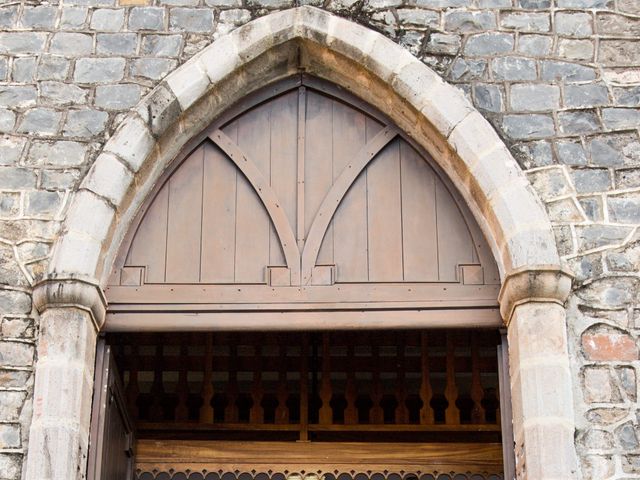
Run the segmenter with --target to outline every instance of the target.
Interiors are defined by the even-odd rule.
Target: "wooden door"
[[[93,401],[89,451],[88,472],[88,480],[133,480],[135,460],[133,448],[135,444],[133,426],[129,417],[124,399],[122,384],[114,359],[111,348],[104,340],[100,339],[97,346]]]

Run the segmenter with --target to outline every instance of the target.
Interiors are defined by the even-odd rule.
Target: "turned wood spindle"
[[[255,364],[253,375],[253,381],[251,393],[252,401],[252,405],[250,411],[250,423],[255,424],[261,424],[264,420],[264,409],[262,405],[263,395],[264,397],[264,391],[262,383],[262,350],[260,345],[255,345]]]
[[[232,423],[237,423],[239,420],[239,411],[237,403],[239,392],[237,378],[237,364],[238,360],[237,355],[237,346],[233,343],[229,348],[229,362],[228,381],[226,394],[227,398],[227,404],[224,413],[225,422]]]
[[[188,336],[182,336],[182,343],[180,349],[179,376],[176,389],[177,391],[178,402],[175,411],[175,420],[179,422],[188,421],[188,405],[189,389],[187,376],[188,374]]]
[[[434,411],[431,405],[431,401],[433,396],[431,381],[428,348],[428,334],[425,332],[421,332],[421,376],[420,397],[422,401],[422,406],[420,412],[420,424],[425,425],[431,425],[435,423]]]
[[[485,410],[482,405],[482,402],[484,398],[484,390],[481,383],[480,360],[477,336],[472,334],[471,341],[471,363],[472,367],[471,388],[470,395],[473,402],[473,405],[471,413],[471,419],[472,423],[479,424],[485,423],[486,419]]]
[[[322,333],[322,373],[320,393],[320,398],[322,402],[322,405],[319,411],[319,423],[325,425],[333,423],[333,411],[330,403],[332,398],[331,373],[330,344],[330,338],[328,333]]]
[[[356,406],[357,392],[355,377],[356,369],[354,359],[354,348],[353,341],[350,341],[347,348],[347,358],[345,367],[347,371],[347,376],[345,389],[346,405],[344,413],[344,424],[358,424],[358,411]]]
[[[213,336],[210,332],[205,335],[205,347],[203,373],[203,379],[201,393],[202,404],[199,413],[200,423],[213,423],[214,419],[214,410],[212,402],[214,396],[213,379]]]
[[[396,380],[395,393],[397,404],[395,412],[395,420],[396,424],[406,424],[409,420],[409,412],[406,403],[407,395],[405,377],[406,365],[404,340],[402,335],[398,335],[398,340],[396,343],[396,350],[397,354],[396,359],[397,363]]]
[[[304,442],[308,441],[309,407],[309,396],[308,392],[309,374],[309,334],[306,333],[302,335],[302,346],[300,356],[300,407],[300,417],[299,421],[300,425],[300,432],[299,441]]]
[[[163,349],[162,344],[157,344],[155,348],[154,374],[154,378],[151,390],[151,402],[149,410],[149,417],[151,421],[159,421],[163,420],[164,415],[162,403],[164,397],[163,374]],[[157,341],[161,342],[161,338]]]
[[[444,393],[448,404],[445,414],[445,424],[458,425],[460,422],[460,413],[456,403],[458,396],[458,389],[456,383],[455,360],[455,343],[452,334],[447,333],[446,338],[446,385]]]
[[[281,344],[279,348],[279,361],[277,396],[278,403],[275,412],[275,424],[285,424],[289,423],[289,410],[287,405],[287,401],[289,396],[287,384],[287,345]]]
[[[372,350],[372,363],[373,367],[372,376],[372,387],[371,396],[372,406],[370,410],[370,423],[375,424],[384,424],[384,410],[381,403],[383,396],[381,380],[381,370],[380,349],[379,345],[373,345]]]

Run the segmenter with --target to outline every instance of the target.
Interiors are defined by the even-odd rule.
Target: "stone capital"
[[[90,279],[70,278],[54,278],[50,277],[40,282],[34,287],[33,296],[34,304],[39,313],[51,308],[76,308],[87,311],[91,316],[96,332],[100,330],[105,320],[107,301],[101,288],[97,282]]]
[[[499,294],[500,312],[506,326],[510,323],[515,308],[519,305],[530,302],[551,303],[564,304],[570,292],[573,278],[570,272],[557,265],[539,265],[537,266],[528,266],[514,270],[505,277]]]

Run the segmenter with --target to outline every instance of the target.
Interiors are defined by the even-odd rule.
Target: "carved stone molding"
[[[530,302],[551,303],[564,304],[570,293],[573,277],[570,272],[556,265],[542,265],[540,266],[529,266],[514,270],[505,277],[499,294],[500,311],[506,326],[510,323],[515,308],[519,305]]]
[[[100,331],[105,320],[107,301],[101,288],[98,283],[90,280],[74,278],[48,278],[37,284],[34,289],[33,294],[33,299],[34,305],[40,314],[48,308],[77,308],[89,312],[91,316],[96,332]]]

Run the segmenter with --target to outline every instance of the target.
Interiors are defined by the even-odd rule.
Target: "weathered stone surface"
[[[530,59],[515,57],[499,57],[491,61],[491,70],[493,74],[493,78],[498,81],[518,81],[535,80],[537,77],[536,62]]]
[[[551,51],[553,41],[551,36],[530,34],[532,35],[520,35],[517,49],[518,53],[525,54],[530,56],[541,57],[547,56]]]
[[[91,109],[78,110],[70,111],[67,117],[63,131],[63,135],[69,137],[89,138],[103,133],[108,118],[108,114],[102,111]]]
[[[59,126],[61,121],[62,116],[60,112],[46,108],[35,108],[26,112],[17,126],[17,131],[21,133],[29,133],[38,136],[47,136],[56,134],[59,130]]]
[[[593,80],[596,78],[596,71],[591,67],[585,66],[577,64],[559,61],[549,60],[542,61],[541,79],[547,81],[552,81],[575,82]]]
[[[467,41],[464,51],[466,55],[489,56],[509,52],[513,50],[515,44],[513,35],[504,33],[480,33],[482,34],[472,35]]]
[[[578,110],[576,111],[570,111],[560,112],[558,116],[560,132],[564,134],[574,135],[579,134],[587,134],[599,131],[601,127],[596,112],[583,110]]]
[[[91,29],[99,31],[118,31],[123,27],[125,10],[123,9],[98,9],[93,11],[90,24]]]
[[[519,12],[512,12],[503,14],[502,13],[500,23],[502,28],[509,29],[513,29],[526,32],[548,32],[550,29],[550,18],[549,14],[545,13]]]
[[[604,125],[608,128],[616,130],[619,129],[629,129],[636,128],[639,123],[640,125],[640,109],[622,108],[605,108],[602,113]]]
[[[102,108],[116,110],[120,110],[130,108],[137,104],[141,96],[141,89],[139,85],[133,84],[122,84],[120,85],[104,85],[96,87],[95,106]]]
[[[131,75],[135,77],[141,77],[153,80],[159,80],[165,77],[168,73],[174,69],[177,64],[177,61],[169,59],[159,58],[144,58],[140,59],[134,60],[131,67]]]
[[[514,139],[522,139],[545,138],[553,136],[555,132],[555,128],[553,118],[547,115],[533,114],[531,115],[505,115],[503,121],[503,127],[505,134]]]
[[[609,197],[607,201],[610,217],[613,222],[632,224],[640,224],[640,195],[636,194],[625,194],[627,195]]]
[[[510,93],[511,105],[512,110],[529,112],[544,111],[556,109],[559,107],[560,99],[560,88],[554,85],[534,84],[530,85],[526,84],[522,85],[518,84],[511,87]]]
[[[564,90],[564,106],[571,108],[577,108],[592,107],[598,105],[605,105],[609,104],[609,97],[607,87],[603,84],[583,84],[581,85],[567,85]]]
[[[130,30],[163,30],[164,22],[165,9],[156,7],[135,7],[131,9],[129,16],[128,25]]]
[[[169,20],[171,30],[184,30],[194,32],[208,32],[212,30],[213,26],[213,12],[208,9],[175,8],[171,10]]]
[[[632,361],[638,359],[638,347],[634,338],[628,333],[604,324],[596,324],[585,331],[582,335],[582,345],[584,354],[588,360],[599,361]]]
[[[571,178],[575,188],[578,193],[590,193],[607,191],[611,189],[611,179],[609,171],[605,169],[601,169],[587,168],[589,169],[580,168],[571,170]]]
[[[61,106],[68,105],[77,105],[86,103],[88,93],[88,90],[71,84],[51,81],[47,81],[40,84],[41,94],[43,100],[52,104]]]
[[[587,155],[581,143],[573,141],[562,141],[556,143],[557,155],[559,161],[566,165],[587,165]]]
[[[125,58],[82,58],[76,61],[76,68],[74,74],[74,79],[80,83],[107,83],[117,81],[122,79],[124,75],[125,62]]]
[[[143,37],[142,48],[142,53],[148,56],[159,57],[166,56],[170,57],[179,55],[182,45],[182,37],[178,35],[147,35]]]
[[[97,35],[97,42],[96,53],[104,55],[132,55],[136,52],[137,42],[137,35],[132,33],[105,33]]]
[[[74,56],[87,55],[91,53],[93,49],[93,39],[91,35],[80,33],[73,33],[61,32],[54,35],[49,49],[50,53],[60,54],[70,56]]]

